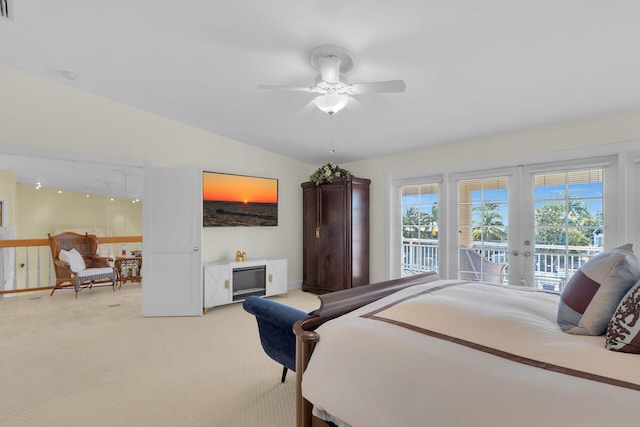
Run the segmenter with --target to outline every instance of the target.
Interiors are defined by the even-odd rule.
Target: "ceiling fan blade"
[[[296,116],[306,116],[317,110],[317,108],[315,104],[313,99],[306,104],[306,105],[296,112]]]
[[[389,93],[404,92],[406,87],[406,86],[403,80],[393,80],[389,81],[384,81],[364,83],[356,83],[349,85],[354,94],[381,93]]]
[[[261,89],[273,90],[292,91],[305,92],[309,93],[313,92],[313,88],[309,87],[288,86],[274,85],[258,85],[258,88]]]
[[[353,110],[358,110],[363,108],[363,107],[360,101],[353,96],[349,96],[349,101],[346,107],[345,108]]]

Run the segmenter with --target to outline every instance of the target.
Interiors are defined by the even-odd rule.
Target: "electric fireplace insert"
[[[243,300],[252,295],[258,296],[262,296],[266,295],[266,265],[260,265],[258,266],[237,268],[233,268],[232,273],[233,274],[232,281],[233,288],[232,291],[232,297],[233,301]]]

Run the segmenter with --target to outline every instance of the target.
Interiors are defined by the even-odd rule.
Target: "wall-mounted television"
[[[278,226],[278,180],[273,178],[267,178],[203,171],[203,227],[228,226]]]

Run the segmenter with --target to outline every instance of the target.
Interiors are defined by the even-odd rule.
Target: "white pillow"
[[[59,259],[66,262],[70,264],[70,268],[73,272],[78,273],[78,272],[86,269],[86,265],[80,253],[73,247],[70,251],[62,250],[61,248],[59,255]]]

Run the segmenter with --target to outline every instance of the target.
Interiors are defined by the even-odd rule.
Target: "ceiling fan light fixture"
[[[333,45],[325,45],[316,48],[311,51],[309,59],[311,65],[319,74],[312,86],[288,86],[258,85],[262,89],[271,89],[312,93],[317,94],[314,100],[315,105],[322,111],[331,116],[344,108],[349,103],[349,96],[374,93],[404,93],[406,86],[403,80],[396,80],[352,83],[343,75],[350,71],[354,65],[353,57],[350,52],[341,47]]]
[[[347,95],[342,95],[338,94],[334,91],[328,91],[325,95],[321,95],[315,98],[314,102],[317,107],[322,111],[330,115],[332,115],[338,112],[344,108],[347,104],[349,99]]]

